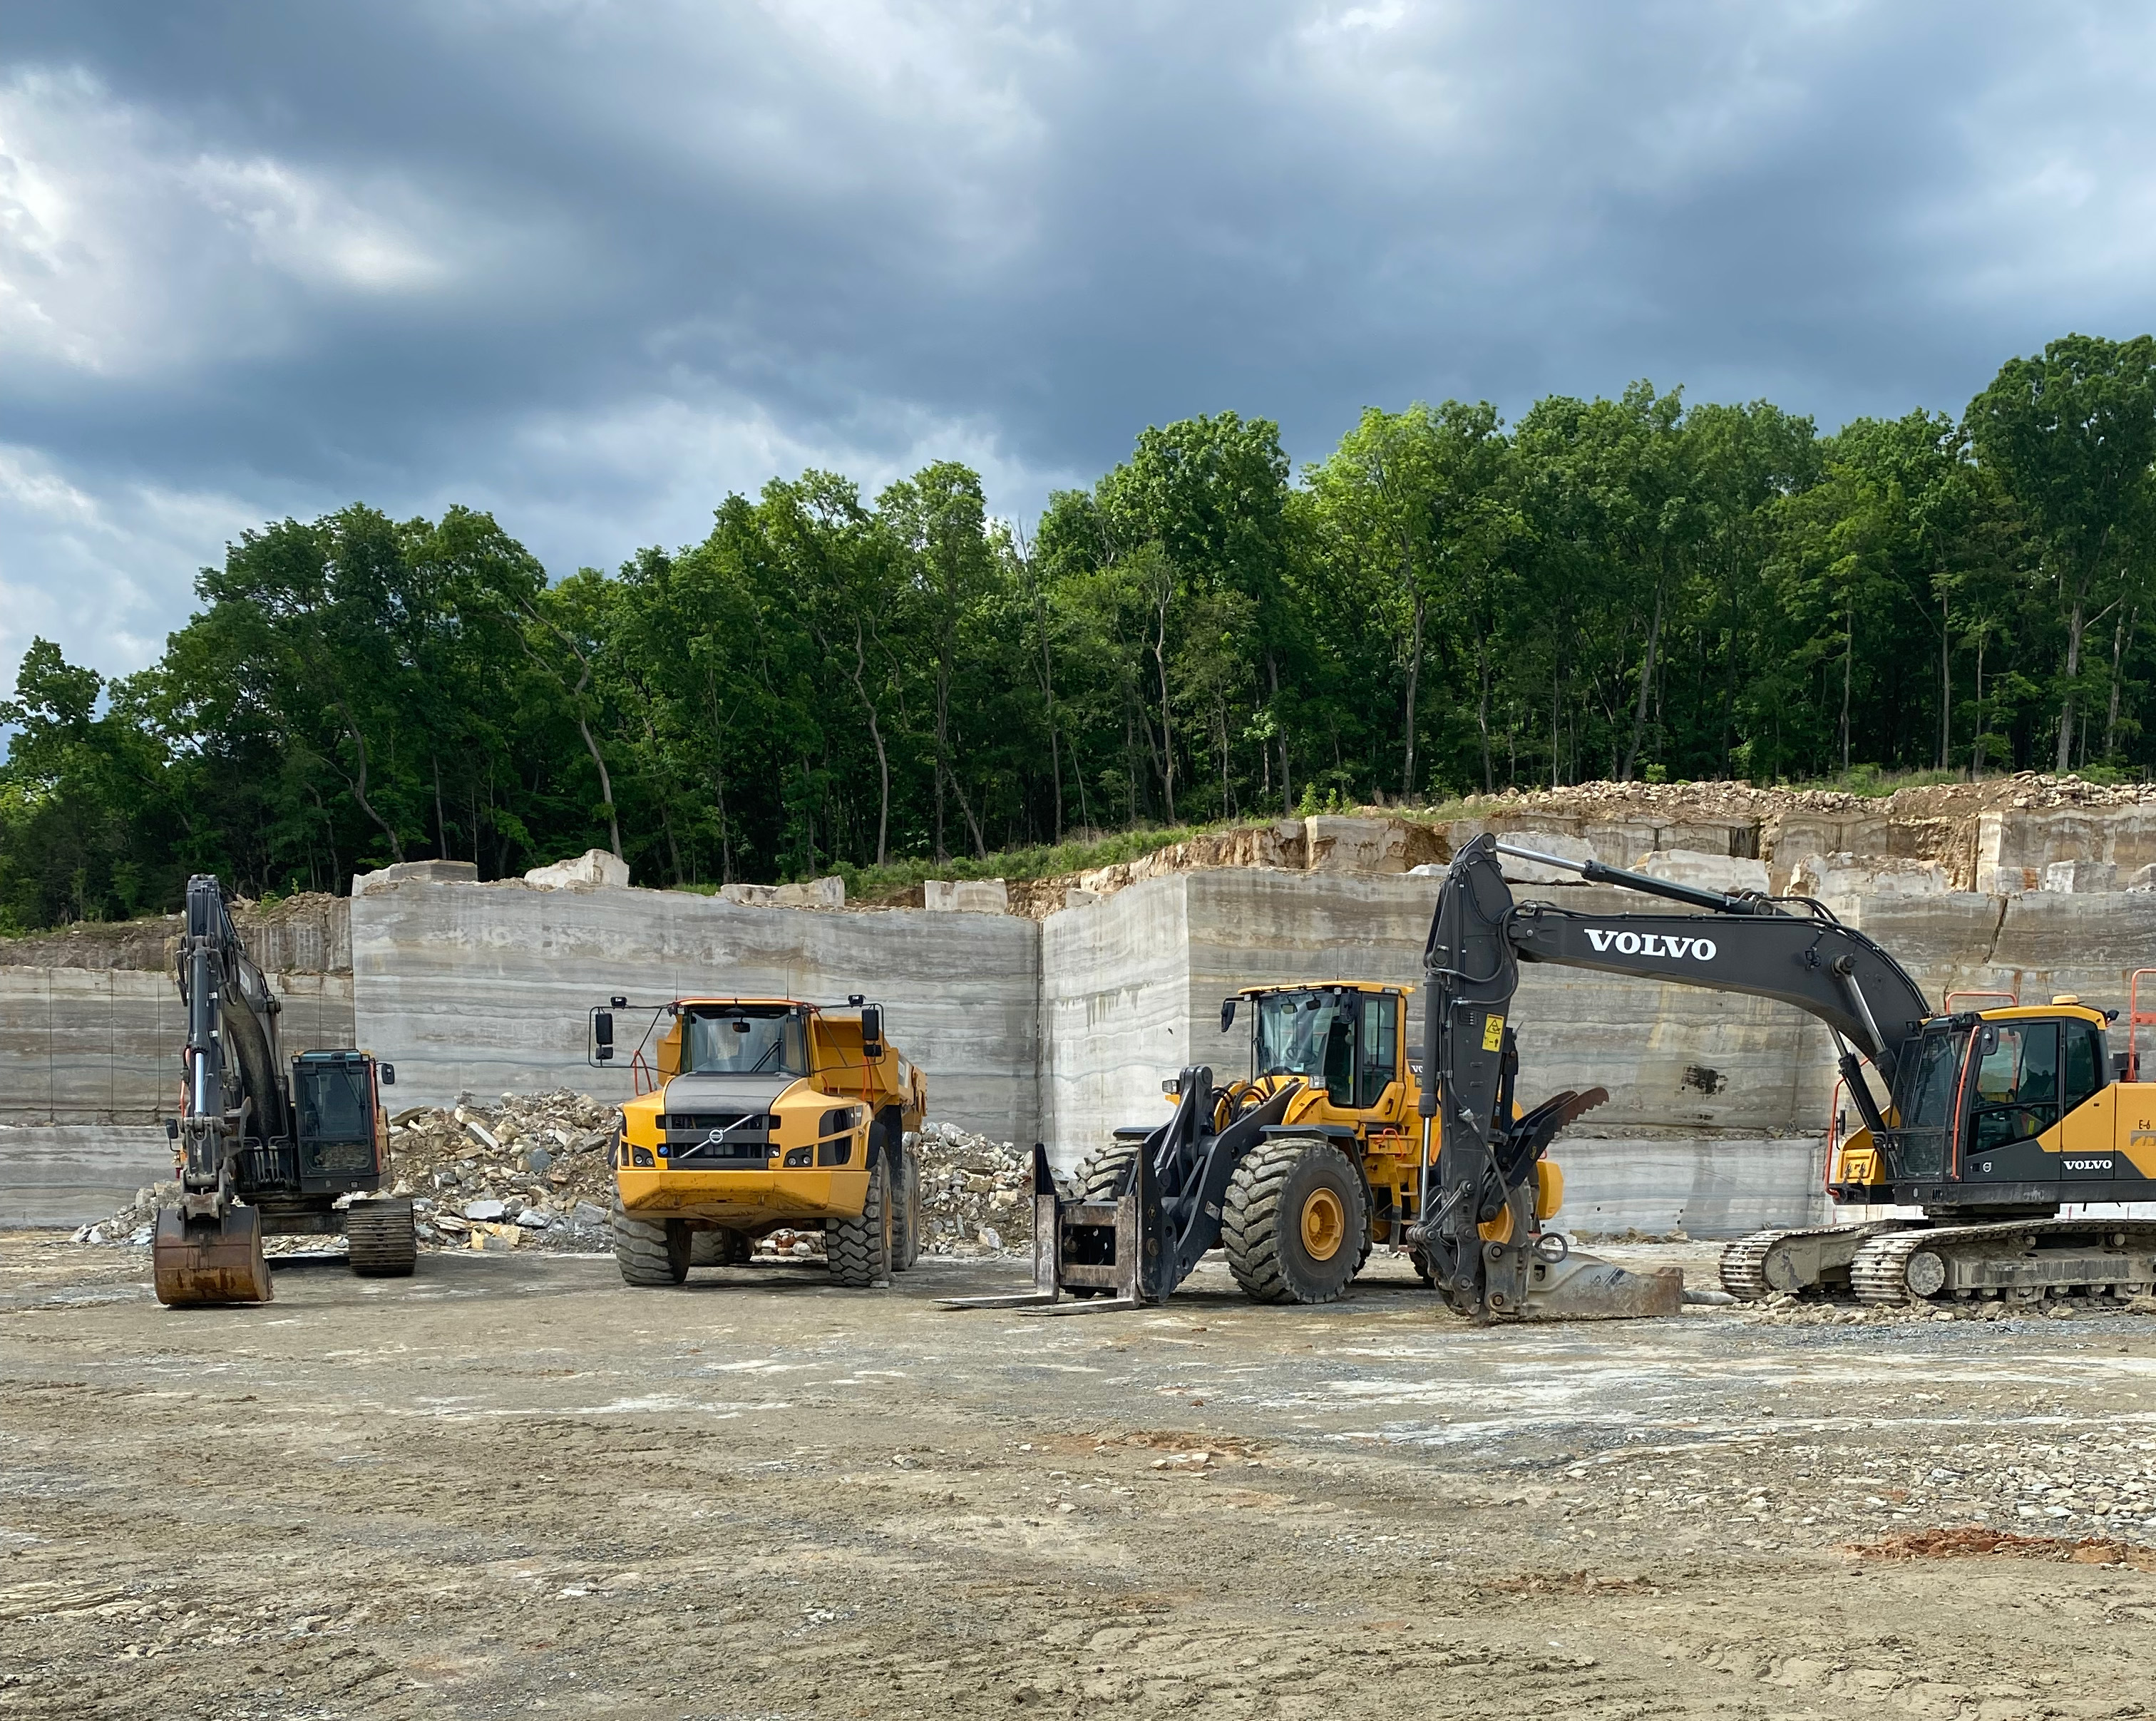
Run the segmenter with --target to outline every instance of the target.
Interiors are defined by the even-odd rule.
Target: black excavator
[[[161,1210],[153,1239],[153,1281],[159,1302],[171,1307],[268,1302],[274,1292],[261,1243],[264,1234],[346,1236],[352,1269],[365,1277],[408,1277],[417,1263],[413,1209],[409,1200],[349,1198],[376,1194],[388,1179],[387,1129],[378,1087],[394,1084],[394,1068],[358,1050],[311,1051],[284,1063],[276,1024],[281,1004],[239,939],[218,878],[203,874],[189,879],[176,978],[187,1015],[182,1112],[166,1126],[175,1143],[179,1200]]]
[[[2156,1223],[2110,1215],[2061,1216],[2063,1206],[2156,1200],[2156,1085],[2128,1081],[2105,1043],[2109,1015],[2067,995],[2036,1006],[1934,1015],[1917,983],[1885,949],[1810,898],[1722,892],[1540,853],[1484,835],[1460,850],[1447,871],[1425,953],[1424,1114],[1438,1141],[1438,1164],[1415,1231],[1440,1290],[1455,1309],[1484,1317],[1535,1312],[1534,1165],[1548,1140],[1544,1107],[1519,1114],[1509,1095],[1518,1059],[1510,1011],[1521,962],[1542,962],[1781,1000],[1821,1020],[1835,1038],[1840,1073],[1863,1124],[1836,1145],[1825,1183],[1836,1202],[1901,1208],[1903,1215],[1859,1225],[1763,1230],[1727,1246],[1720,1266],[1725,1289],[1743,1301],[1813,1289],[1845,1289],[1871,1302],[2143,1292],[2156,1278]],[[1690,906],[1696,914],[1599,913],[1515,901],[1501,870],[1501,853]]]

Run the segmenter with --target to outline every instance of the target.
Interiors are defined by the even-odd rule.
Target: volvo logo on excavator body
[[[1599,953],[1614,948],[1617,953],[1628,955],[1658,956],[1705,961],[1714,960],[1718,948],[1712,938],[1587,927],[1583,929],[1594,950]]]

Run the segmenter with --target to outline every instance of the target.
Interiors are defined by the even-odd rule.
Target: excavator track
[[[1862,1225],[1763,1230],[1726,1246],[1720,1260],[1720,1275],[1724,1289],[1742,1302],[1761,1302],[1774,1294],[1815,1289],[1851,1269],[1870,1239],[1897,1228],[1897,1221],[1881,1221]]]
[[[1862,1302],[1887,1305],[2001,1297],[2010,1304],[2033,1304],[2047,1297],[2093,1290],[2138,1295],[2156,1282],[2156,1221],[2056,1217],[1969,1225],[1936,1225],[1909,1227],[1873,1237],[1862,1246],[1851,1268],[1851,1286]]]

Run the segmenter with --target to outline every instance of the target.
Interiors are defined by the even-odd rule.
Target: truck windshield
[[[1353,992],[1306,991],[1269,994],[1258,999],[1255,1041],[1255,1074],[1260,1075],[1300,1075],[1317,1085],[1346,1092],[1352,1086],[1356,1015],[1362,994]]]
[[[799,1014],[783,1005],[746,1005],[694,1010],[686,1024],[684,1073],[805,1076],[808,1074],[805,1027]]]

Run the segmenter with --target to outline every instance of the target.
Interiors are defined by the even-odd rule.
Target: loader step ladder
[[[1106,1200],[1065,1200],[1058,1192],[1042,1143],[1034,1148],[1034,1289],[1030,1292],[941,1299],[938,1306],[952,1309],[1009,1308],[1037,1317],[1123,1312],[1148,1307],[1141,1272],[1143,1205],[1152,1194],[1152,1166],[1146,1153],[1137,1155],[1129,1189],[1121,1197]]]

